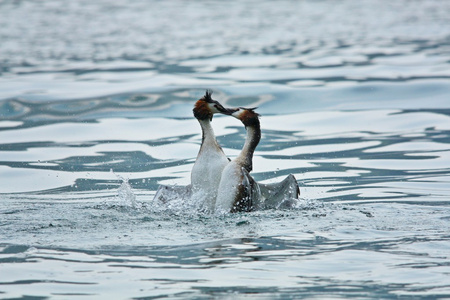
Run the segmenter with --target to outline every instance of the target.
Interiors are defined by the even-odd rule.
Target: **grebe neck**
[[[202,146],[205,142],[210,141],[216,142],[215,136],[210,120],[206,119],[204,120],[198,120],[200,124],[202,131]]]
[[[249,173],[252,169],[252,161],[254,152],[261,138],[261,132],[259,123],[251,126],[246,126],[247,134],[246,140],[244,145],[237,159],[237,160],[241,162],[242,167],[244,167]]]

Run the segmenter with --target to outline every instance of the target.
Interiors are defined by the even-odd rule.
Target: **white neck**
[[[202,137],[203,141],[205,140],[209,140],[214,139],[215,141],[215,136],[210,120],[198,120],[200,124],[202,131]]]
[[[194,201],[204,208],[209,211],[213,211],[222,172],[229,161],[222,149],[217,142],[211,124],[210,120],[198,120],[202,129],[202,143],[191,173],[191,181]]]

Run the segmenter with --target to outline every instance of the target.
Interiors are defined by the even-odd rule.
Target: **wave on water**
[[[15,299],[35,298],[182,299],[263,297],[269,299],[315,298],[402,299],[440,299],[449,298],[450,196],[450,1],[369,0],[277,1],[114,1],[0,0],[0,297]],[[293,173],[302,192],[294,207],[272,205],[261,210],[224,214],[209,214],[199,210],[195,200],[177,196],[163,204],[152,200],[161,184],[182,191],[190,182],[190,173],[201,144],[201,128],[191,113],[194,102],[203,95],[206,88],[214,91],[214,98],[227,107],[258,107],[263,136],[254,154],[252,177],[261,184],[275,184]],[[218,141],[229,159],[237,156],[245,140],[245,129],[237,119],[215,115],[212,124]]]

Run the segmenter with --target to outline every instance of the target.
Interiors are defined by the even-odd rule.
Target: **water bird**
[[[222,173],[218,189],[218,193],[215,205],[215,213],[223,213],[254,210],[260,197],[260,191],[259,186],[253,178],[248,174],[252,171],[253,165],[252,161],[255,149],[261,138],[261,131],[260,127],[259,114],[254,111],[255,108],[245,108],[241,107],[234,110],[231,115],[241,121],[244,125],[247,132],[245,143],[239,155],[225,166]]]
[[[257,108],[245,108],[241,107],[236,109],[228,109],[232,116],[240,120],[244,125],[247,132],[245,143],[239,155],[224,168],[218,190],[215,208],[215,212],[221,214],[232,212],[245,212],[262,209],[281,208],[291,208],[295,206],[300,196],[300,192],[297,181],[294,175],[290,174],[283,181],[276,183],[266,184],[258,183],[250,174],[253,168],[253,155],[255,150],[261,139],[261,130],[259,118],[260,115],[254,111]]]
[[[203,209],[209,211],[213,210],[219,184],[222,172],[225,167],[230,161],[225,154],[216,139],[211,123],[214,113],[230,114],[233,112],[225,108],[217,101],[212,99],[212,91],[206,91],[205,95],[195,103],[193,110],[194,117],[198,120],[202,131],[202,142],[195,162],[191,172],[191,179],[192,193],[196,201],[203,199]]]
[[[225,108],[217,101],[212,99],[212,92],[207,90],[204,96],[194,103],[193,114],[198,121],[202,131],[202,142],[195,162],[191,172],[191,184],[187,186],[179,186],[161,185],[156,192],[154,199],[165,202],[181,197],[185,199],[189,198],[194,202],[198,209],[205,211],[211,211],[213,210],[221,175],[223,169],[230,161],[225,154],[216,139],[211,123],[214,114],[219,113],[230,115],[233,111]]]

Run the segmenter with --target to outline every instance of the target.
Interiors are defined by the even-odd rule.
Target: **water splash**
[[[124,179],[122,178],[123,181],[118,190],[118,195],[117,197],[120,202],[125,204],[127,206],[134,208],[138,208],[138,202],[136,201],[136,197],[128,181],[128,179]]]
[[[191,186],[161,185],[158,189],[151,203],[150,209],[157,211],[182,216],[217,216],[234,215],[228,211],[218,210],[211,212],[205,205],[205,199],[211,196],[203,191],[191,192]],[[302,210],[311,205],[304,200],[298,197],[298,187],[297,182],[293,176],[288,176],[284,181],[274,184],[262,184],[258,185],[258,194],[251,212],[269,210]],[[259,190],[259,186],[261,186],[263,193]]]
[[[136,196],[132,189],[132,188],[129,182],[129,179],[122,176],[114,173],[112,169],[111,168],[111,173],[113,173],[118,179],[122,181],[121,185],[120,186],[117,191],[116,201],[120,204],[134,209],[138,209],[142,207],[142,204],[140,203],[136,200]]]

